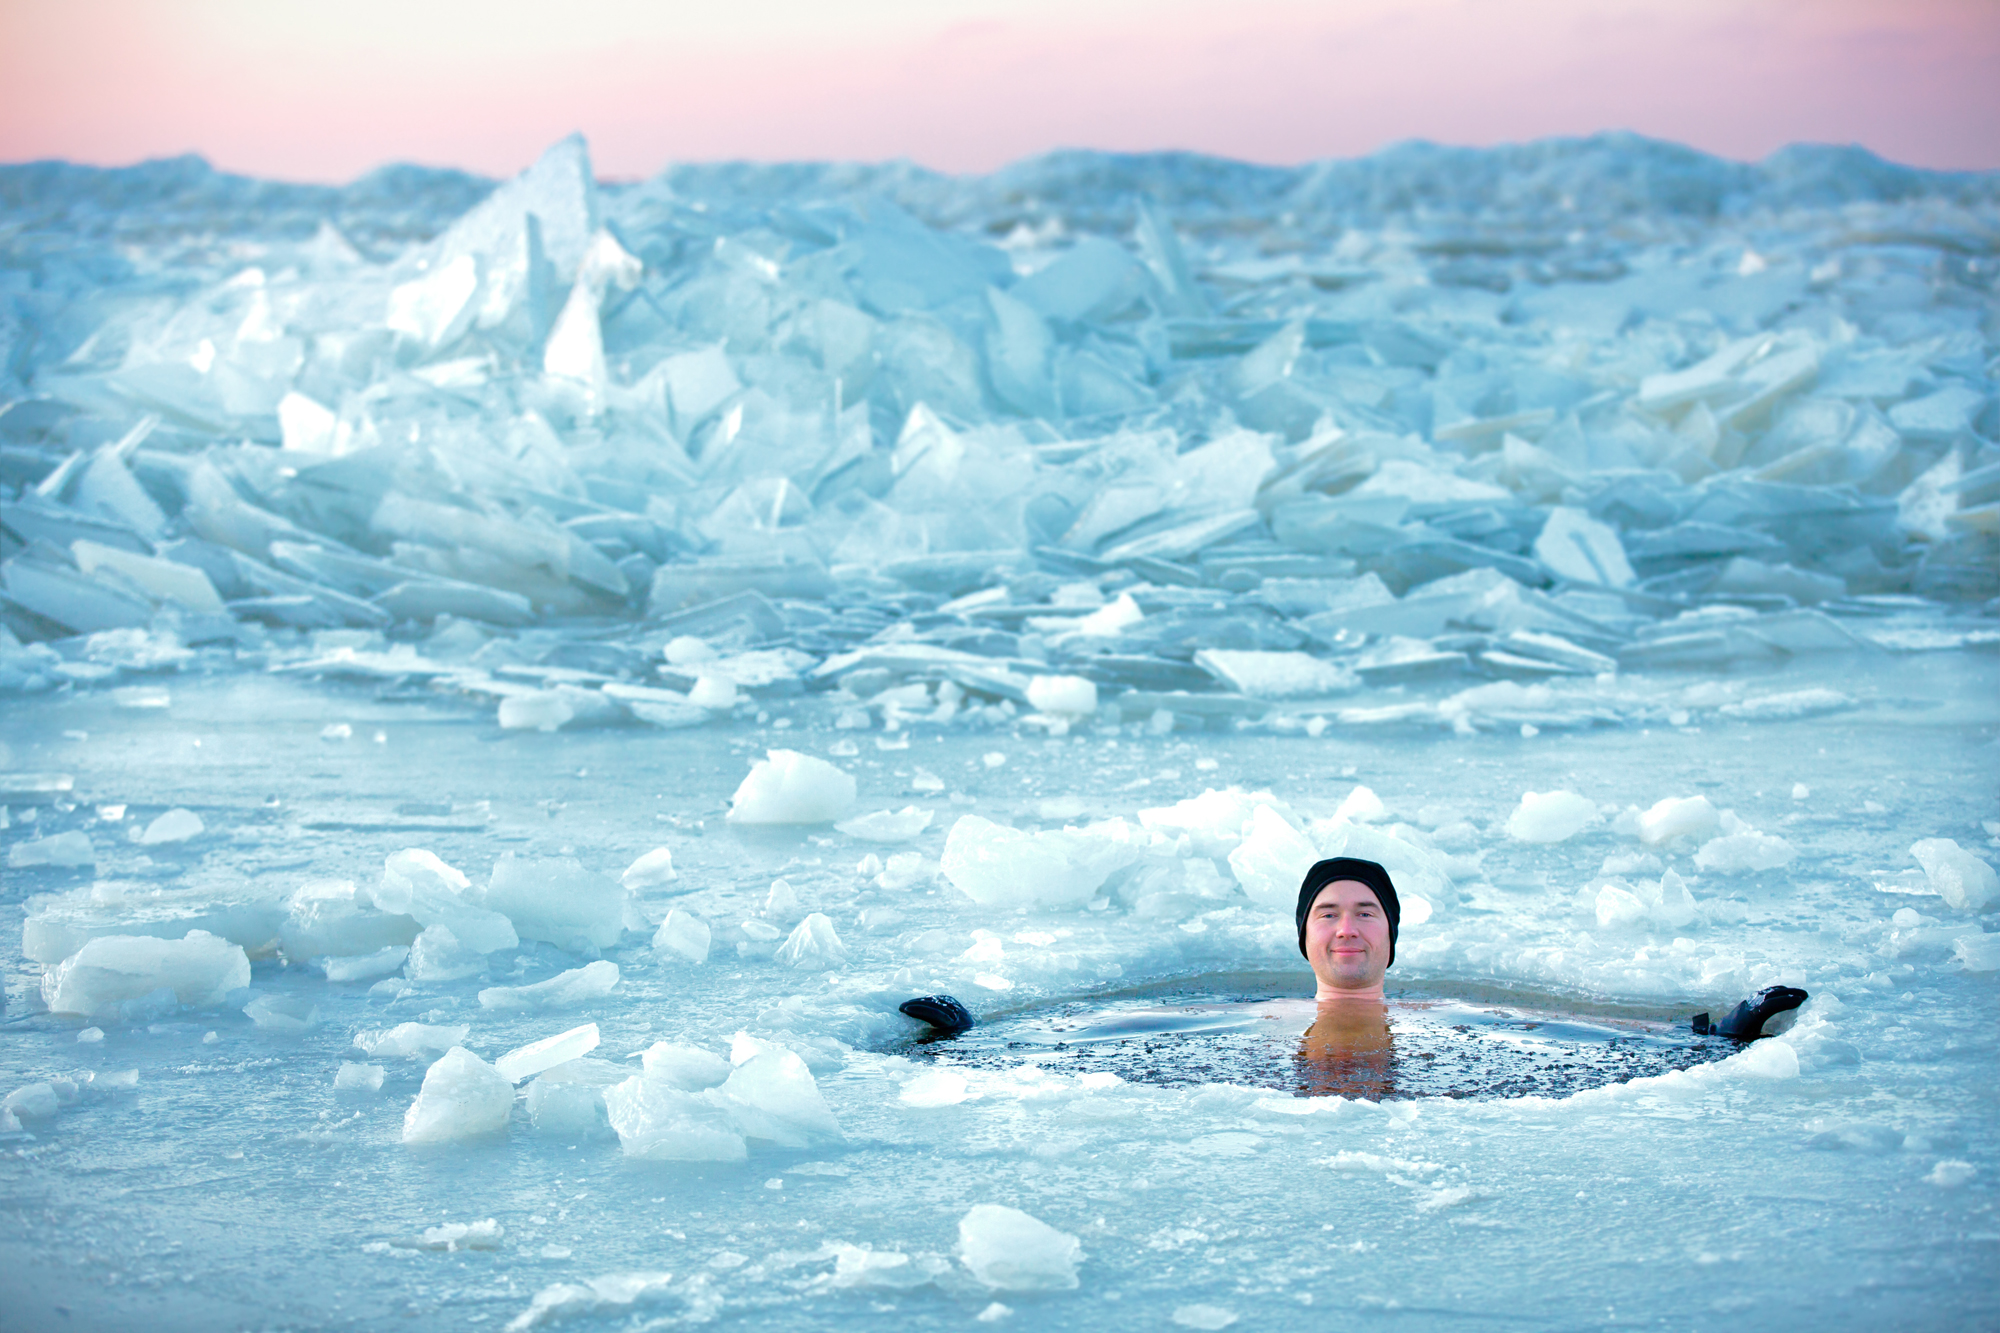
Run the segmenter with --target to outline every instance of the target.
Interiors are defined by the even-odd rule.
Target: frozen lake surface
[[[1187,157],[1060,154],[963,180],[892,166],[677,167],[646,183],[599,184],[576,138],[509,183],[399,167],[338,189],[237,179],[190,159],[109,171],[47,163],[0,168],[0,1199],[0,1322],[10,1329],[859,1327],[1968,1328],[2000,1324],[2000,880],[2000,400],[1995,399],[2000,177],[1907,170],[1856,150],[1800,147],[1743,165],[1624,135],[1478,151],[1416,146],[1289,170]],[[1268,1029],[1187,1031],[1212,995],[1294,1006],[1310,989],[1290,914],[1306,866],[1341,853],[1387,864],[1405,905],[1392,989],[1414,997],[1380,1052],[1332,1069],[1296,1006]],[[1791,1029],[1736,1052],[1673,1026],[1780,982],[1812,993]],[[924,1042],[898,1003],[943,992],[983,1021],[955,1043]],[[1119,1023],[1181,1035],[1120,1048]]]
[[[250,989],[312,1004],[318,1025],[296,1034],[262,1029],[230,1005],[78,1033],[85,1021],[35,1013],[41,970],[18,953],[24,898],[92,882],[77,871],[10,872],[6,1064],[19,1080],[137,1069],[135,1089],[84,1097],[6,1148],[4,1248],[14,1319],[47,1328],[60,1304],[83,1326],[366,1328],[412,1316],[435,1328],[507,1324],[549,1285],[625,1273],[671,1274],[637,1306],[574,1316],[585,1328],[707,1316],[774,1327],[932,1327],[1008,1303],[1021,1321],[1122,1328],[1204,1304],[1265,1325],[1302,1318],[1355,1327],[1393,1311],[1419,1323],[1751,1327],[1804,1312],[1829,1327],[1976,1327],[1995,1313],[1995,981],[1953,958],[1953,939],[1978,931],[1904,874],[1912,839],[1952,831],[1971,844],[1992,801],[1997,681],[1992,659],[1949,654],[1875,683],[1879,704],[1838,718],[1543,738],[1150,737],[1138,723],[1058,738],[926,734],[843,758],[865,806],[937,808],[913,882],[886,890],[855,869],[873,846],[826,830],[753,830],[725,823],[721,796],[777,740],[825,755],[847,736],[815,700],[782,711],[792,727],[525,735],[427,705],[261,677],[175,680],[169,707],[133,713],[100,694],[10,702],[1,716],[18,764],[73,774],[75,807],[39,806],[41,828],[87,829],[103,848],[96,879],[123,894],[376,878],[388,854],[421,845],[481,880],[501,854],[570,856],[610,876],[656,844],[672,847],[679,878],[637,896],[644,918],[692,909],[717,929],[706,964],[664,961],[636,931],[602,954],[621,969],[611,994],[550,1013],[482,1009],[481,988],[538,981],[580,961],[545,944],[499,954],[478,977],[379,990],[260,956]],[[1290,971],[1309,994],[1287,916],[1237,901],[1183,916],[987,910],[933,878],[947,820],[963,809],[1037,829],[1050,795],[1126,817],[1216,788],[1268,789],[1304,812],[1334,807],[1364,780],[1394,815],[1442,804],[1470,825],[1452,906],[1405,930],[1395,985],[1485,985],[1683,1013],[1782,979],[1814,992],[1798,1028],[1718,1065],[1569,1098],[1498,1101],[1305,1099],[1255,1086],[1160,1087],[997,1060],[940,1083],[930,1062],[872,1053],[917,1031],[893,1006],[908,995],[949,990],[982,1012],[1222,973]],[[741,1029],[805,1055],[839,1135],[798,1149],[754,1142],[741,1162],[634,1161],[610,1132],[538,1131],[520,1107],[505,1132],[454,1145],[405,1145],[403,1119],[430,1057],[386,1059],[379,1093],[335,1089],[353,1034],[405,1022],[466,1025],[465,1046],[486,1058],[592,1021],[621,1077],[659,1040],[725,1053]],[[1786,837],[1800,854],[1775,872],[1696,875],[1686,843],[1659,852],[1690,875],[1698,916],[1681,928],[1600,924],[1588,885],[1640,844],[1602,824],[1557,845],[1523,844],[1498,832],[1524,790],[1562,786],[1617,807],[1695,791]],[[979,1203],[1017,1207],[1081,1240],[1075,1290],[993,1292],[952,1263],[960,1218]],[[808,909],[828,914],[849,957],[839,969],[787,968],[732,923],[768,921],[784,932]],[[124,834],[176,806],[197,812],[205,831],[185,843],[143,849]],[[458,1251],[425,1235],[490,1218],[500,1231]],[[910,1256],[919,1268],[868,1269],[845,1245]],[[919,768],[946,779],[947,793],[912,793]],[[797,906],[766,911],[780,877]]]

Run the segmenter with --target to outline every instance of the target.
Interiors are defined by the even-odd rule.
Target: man
[[[1379,863],[1355,858],[1341,857],[1317,862],[1307,873],[1301,885],[1296,911],[1300,951],[1314,971],[1317,982],[1316,999],[1323,1004],[1338,1001],[1382,1003],[1384,974],[1394,960],[1400,913],[1399,898],[1387,872]]]
[[[1388,872],[1377,862],[1344,857],[1316,862],[1302,881],[1296,912],[1300,951],[1315,972],[1318,1015],[1302,1039],[1295,1061],[1302,1096],[1332,1095],[1376,1099],[1394,1094],[1392,1041],[1384,1000],[1384,975],[1394,960],[1401,906]]]

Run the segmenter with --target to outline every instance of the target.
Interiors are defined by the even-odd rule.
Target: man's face
[[[1337,880],[1321,888],[1308,914],[1305,943],[1308,961],[1323,988],[1338,990],[1368,990],[1381,986],[1390,957],[1388,918],[1373,889],[1357,880]]]

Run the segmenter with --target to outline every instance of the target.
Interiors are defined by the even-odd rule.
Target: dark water
[[[1582,1014],[1551,996],[1492,997],[1413,990],[1392,993],[1386,1006],[1321,1006],[1274,989],[1193,984],[1174,989],[1061,1003],[998,1017],[963,1034],[913,1043],[904,1053],[948,1065],[992,1069],[1028,1063],[1069,1075],[1109,1071],[1130,1082],[1170,1087],[1222,1083],[1267,1087],[1305,1097],[1486,1099],[1564,1095],[1718,1060],[1740,1048],[1732,1041],[1694,1036],[1685,1019],[1638,1007],[1595,1005]]]

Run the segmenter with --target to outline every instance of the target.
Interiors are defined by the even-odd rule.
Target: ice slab
[[[656,954],[665,961],[700,964],[707,960],[712,937],[711,929],[706,922],[685,909],[672,909],[653,936],[652,946]]]
[[[835,827],[841,833],[867,842],[882,843],[898,843],[910,841],[924,832],[934,820],[934,811],[906,805],[901,811],[878,811],[837,822]]]
[[[656,888],[677,879],[671,849],[662,846],[645,853],[633,861],[621,875],[621,882],[629,891]]]
[[[625,888],[617,882],[587,869],[572,857],[530,858],[507,852],[498,859],[479,900],[482,907],[505,918],[522,939],[544,941],[573,952],[608,948],[617,943],[627,923],[628,899]]]
[[[406,1022],[384,1029],[369,1029],[356,1032],[351,1039],[354,1048],[369,1056],[386,1059],[401,1059],[438,1056],[464,1041],[470,1030],[467,1025],[433,1024]]]
[[[527,1078],[586,1055],[599,1044],[598,1026],[592,1022],[509,1051],[494,1061],[494,1067],[511,1082],[518,1083]]]
[[[205,931],[191,930],[179,941],[142,936],[105,935],[90,939],[73,955],[46,971],[42,979],[42,998],[51,1012],[116,1020],[160,1007],[213,1008],[223,1004],[230,992],[250,984],[250,964],[242,948]]]
[[[1936,889],[1947,905],[1959,912],[1970,913],[1984,912],[2000,901],[2000,878],[1989,863],[1949,838],[1921,839],[1910,847],[1910,854],[1921,866],[1929,883]]]
[[[991,1289],[1009,1291],[1041,1291],[1074,1289],[1080,1284],[1076,1268],[1083,1257],[1079,1240],[1029,1214],[1006,1205],[980,1204],[970,1209],[959,1221],[959,1257],[974,1278]]]
[[[574,1007],[608,995],[620,981],[620,968],[609,960],[596,960],[580,968],[568,970],[541,982],[519,987],[493,987],[480,990],[478,997],[482,1007],[502,1011],[530,1011],[560,1009]]]
[[[980,905],[1012,909],[1080,907],[1087,902],[1104,881],[1108,868],[1075,859],[1073,842],[1059,834],[1029,834],[975,815],[960,816],[949,831],[940,864],[943,875],[958,889]]]
[[[8,863],[11,868],[29,868],[41,866],[71,868],[95,864],[96,852],[89,835],[81,831],[70,830],[47,837],[16,842],[9,849]]]
[[[774,955],[776,962],[799,969],[822,970],[837,968],[846,962],[848,955],[829,918],[823,913],[814,912],[807,915],[790,934]]]
[[[405,1114],[401,1140],[407,1144],[437,1144],[482,1137],[506,1130],[515,1098],[514,1084],[487,1062],[461,1047],[454,1046],[427,1069],[421,1089]]]

